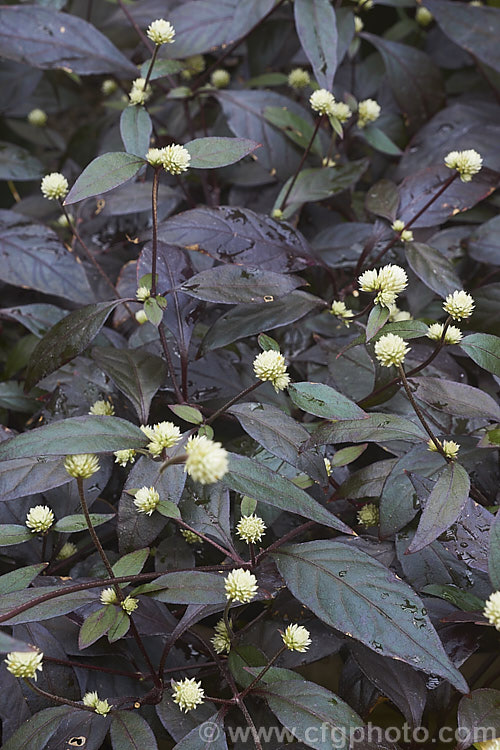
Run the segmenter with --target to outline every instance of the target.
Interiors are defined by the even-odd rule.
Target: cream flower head
[[[45,127],[48,118],[46,112],[39,108],[35,108],[28,113],[27,118],[29,124],[35,127]]]
[[[185,466],[185,470],[191,478],[203,484],[210,484],[215,482],[222,478],[228,470],[228,464],[227,451],[223,448],[221,443],[213,441],[204,436],[191,436],[188,441],[186,447],[187,458]]]
[[[262,352],[254,358],[253,366],[256,377],[263,381],[270,381],[274,387],[276,392],[283,390],[289,385],[290,378],[287,372],[284,356],[278,352],[271,349]]]
[[[308,649],[311,642],[309,631],[304,627],[297,624],[292,624],[287,627],[282,635],[284,645],[291,651],[304,652]]]
[[[138,512],[151,516],[160,501],[160,496],[153,486],[149,487],[144,486],[135,493],[134,501],[133,502],[136,507]]]
[[[309,73],[305,70],[301,68],[295,68],[289,73],[288,78],[288,85],[292,88],[296,90],[302,89],[306,87],[310,84],[310,77]]]
[[[139,603],[137,599],[129,595],[121,602],[121,607],[127,615],[131,615],[137,608]]]
[[[381,336],[376,342],[374,348],[376,357],[382,365],[388,367],[392,365],[400,365],[404,360],[405,356],[410,350],[403,338],[395,334],[390,333]]]
[[[447,458],[456,459],[457,455],[459,451],[460,447],[457,443],[451,440],[438,441],[438,442]],[[428,450],[432,452],[438,452],[438,449],[433,440],[429,438],[428,443]]]
[[[37,671],[42,671],[43,653],[39,651],[16,652],[9,652],[4,660],[7,665],[7,670],[16,677],[25,678],[29,678],[37,680]]]
[[[335,102],[331,109],[331,115],[335,117],[340,123],[344,123],[352,116],[352,112],[347,104],[343,102]]]
[[[183,146],[175,144],[165,147],[163,150],[163,156],[162,163],[165,170],[174,175],[178,175],[188,170],[191,158],[189,151]]]
[[[500,591],[495,591],[497,592],[492,593],[486,602],[483,612],[484,615],[491,625],[493,625],[496,629],[500,631]]]
[[[231,79],[230,74],[227,70],[221,69],[216,69],[211,73],[210,80],[211,84],[214,88],[221,89],[226,88],[229,84]]]
[[[433,19],[433,15],[425,6],[421,6],[417,8],[415,16],[416,21],[423,27],[429,26]]]
[[[134,449],[124,449],[126,450],[121,450],[114,452],[115,462],[124,467],[129,463],[133,464],[135,462],[136,452]]]
[[[101,592],[100,597],[101,604],[106,605],[118,604],[118,598],[114,588],[110,587],[105,589]]]
[[[381,111],[380,105],[374,99],[365,99],[367,100],[360,101],[358,105],[358,127],[362,129],[368,124],[374,122],[379,118]]]
[[[53,172],[44,177],[41,182],[41,191],[44,197],[49,200],[55,200],[62,199],[67,195],[69,187],[67,179],[61,173]]]
[[[163,19],[157,19],[151,23],[146,32],[149,39],[158,45],[175,42],[175,30],[171,23]]]
[[[179,707],[181,711],[188,712],[204,702],[205,694],[200,681],[196,681],[195,678],[186,678],[180,681],[172,681],[173,695],[173,700]]]
[[[181,433],[179,427],[172,422],[164,421],[151,426],[153,427],[141,425],[140,430],[149,438],[150,442],[147,447],[153,457],[160,456],[163,450],[174,446],[181,438]]]
[[[456,170],[459,174],[462,182],[467,182],[471,181],[473,175],[477,174],[481,169],[483,160],[480,154],[473,149],[469,149],[469,150],[449,152],[445,158],[445,164],[448,168]]]
[[[78,548],[74,543],[70,542],[65,542],[59,551],[56,558],[58,560],[65,560],[71,557],[78,552]]]
[[[248,543],[260,542],[266,530],[266,525],[262,519],[254,514],[243,516],[236,527],[237,533],[240,538]]]
[[[309,102],[312,109],[322,115],[332,116],[333,112],[333,108],[336,101],[332,93],[325,89],[318,89],[312,93],[309,99]]]
[[[379,521],[379,509],[374,503],[370,503],[365,505],[358,511],[357,516],[358,523],[366,527],[370,527],[378,525]]]
[[[217,654],[229,653],[231,646],[231,640],[225,623],[222,618],[216,625],[214,629],[216,634],[211,638],[211,642]]]
[[[69,475],[75,478],[88,478],[99,471],[100,467],[98,457],[93,454],[78,454],[65,456],[64,467]]]
[[[152,93],[152,88],[149,82],[145,88],[146,78],[140,77],[133,81],[131,91],[130,89],[129,95],[130,105],[135,106],[140,105],[144,105],[150,97]]]
[[[48,506],[38,505],[30,509],[26,517],[26,526],[35,533],[46,533],[51,527],[55,520],[53,512]]]
[[[455,320],[465,319],[471,316],[475,306],[472,296],[463,290],[457,290],[447,296],[442,308]]]
[[[395,220],[391,226],[394,231],[400,234],[401,241],[406,242],[413,241],[413,232],[410,230],[404,230],[405,224],[402,220]]]
[[[407,275],[403,268],[397,265],[389,264],[378,270],[370,270],[366,271],[359,277],[358,282],[362,291],[369,292],[378,291],[375,302],[390,309],[394,304],[398,294],[404,290],[407,286]]]
[[[355,315],[351,310],[347,308],[344,302],[336,300],[332,302],[330,312],[333,315],[343,321],[347,328],[348,326],[349,328],[350,320]]]
[[[103,400],[96,400],[92,405],[89,410],[89,414],[96,415],[109,416],[113,416],[115,413],[113,405],[109,401]]]
[[[258,589],[256,577],[247,570],[239,568],[234,570],[229,573],[225,580],[226,600],[243,603],[249,603],[254,597]]]
[[[149,287],[144,286],[140,286],[136,291],[136,299],[139,301],[144,302],[148,299],[149,299],[151,295],[151,291]]]

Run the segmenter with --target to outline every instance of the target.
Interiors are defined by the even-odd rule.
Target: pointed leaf
[[[464,696],[461,700],[458,707],[458,728],[460,740],[456,746],[456,750],[465,750],[469,745],[472,738],[479,741],[483,740],[487,748],[493,738],[500,736],[500,690],[482,688],[471,692],[469,696]],[[482,737],[482,730],[493,731]]]
[[[83,352],[97,335],[113,310],[122,303],[120,299],[86,306],[69,314],[49,330],[36,346],[31,356],[26,377],[26,390],[30,389],[43,378],[56,370]]]
[[[77,533],[88,529],[84,514],[73,514],[59,519],[52,529],[61,533]],[[113,514],[101,514],[91,513],[90,516],[93,527],[97,527],[105,523],[116,516]]]
[[[373,185],[368,191],[366,195],[365,204],[366,210],[378,216],[382,216],[392,223],[396,219],[399,205],[399,192],[395,183],[386,179],[382,179]]]
[[[41,179],[43,173],[43,167],[40,161],[31,155],[29,151],[15,144],[4,141],[0,141],[0,180],[27,181]]]
[[[73,417],[50,424],[18,435],[0,444],[0,461],[24,457],[38,457],[46,455],[61,455],[87,453],[103,453],[126,449],[144,447],[148,440],[144,434],[137,426],[118,417],[88,415],[90,416]]]
[[[46,567],[47,563],[39,563],[18,569],[0,576],[0,596],[27,588],[38,575]]]
[[[410,242],[405,244],[406,257],[411,268],[414,272],[424,283],[430,289],[443,298],[449,294],[462,287],[462,283],[456,273],[450,260],[437,250],[429,245],[417,242]]]
[[[322,383],[306,382],[299,382],[292,385],[288,388],[288,392],[294,404],[307,413],[327,419],[338,420],[362,419],[368,415],[352,401],[342,394],[331,387]]]
[[[475,333],[465,337],[460,344],[460,348],[468,354],[472,360],[488,371],[500,378],[500,338],[493,335],[481,333]]]
[[[408,554],[419,551],[431,543],[437,538],[456,521],[468,498],[470,487],[470,479],[464,468],[454,461],[446,465],[427,500],[415,535],[407,550]]]
[[[113,711],[110,731],[111,743],[114,750],[155,750],[159,750],[154,733],[145,719],[136,712],[124,711]]]
[[[128,575],[136,575],[141,572],[149,556],[149,548],[145,548],[134,551],[123,556],[113,565],[113,571],[116,577],[122,577]]]
[[[152,129],[152,124],[150,116],[143,106],[127,106],[123,111],[120,120],[120,132],[125,149],[127,153],[144,158],[149,148]]]
[[[190,731],[175,745],[175,750],[228,750],[227,740],[224,730],[224,717],[221,712],[217,712]]]
[[[331,90],[337,65],[337,29],[335,13],[329,0],[296,0],[294,7],[295,22],[297,33],[303,49],[312,66],[315,77],[320,87]]]
[[[231,489],[282,510],[297,514],[321,524],[348,534],[352,534],[352,530],[306,493],[291,482],[264,465],[247,457],[231,453],[229,470],[221,481],[225,485]]]
[[[298,277],[255,269],[250,269],[235,265],[221,265],[201,272],[192,277],[180,287],[180,291],[202,300],[227,304],[272,302],[276,298],[282,297],[300,286],[305,285],[304,281]]]
[[[196,139],[185,144],[185,147],[191,155],[190,168],[205,169],[212,169],[226,166],[237,162],[257,149],[261,146],[254,141],[243,138],[210,137]]]
[[[142,349],[126,349],[93,347],[91,355],[98,365],[113,381],[119,390],[131,401],[142,424],[147,424],[151,402],[158,390],[164,384],[166,373],[166,365],[162,359]]]
[[[2,57],[42,69],[61,69],[83,75],[99,73],[113,73],[128,78],[137,76],[137,69],[96,27],[79,17],[68,13],[56,12],[50,8],[15,6],[2,7],[2,23],[0,29],[0,53]]]
[[[59,706],[41,710],[22,724],[19,728],[2,746],[2,750],[39,750],[44,747],[49,740],[53,735],[64,717],[69,714],[73,713],[77,710],[67,706]]]
[[[425,439],[426,435],[420,425],[408,419],[395,415],[379,413],[371,413],[363,419],[348,419],[331,424],[326,424],[319,427],[313,434],[305,447],[310,444],[317,445],[333,444],[341,442],[377,442],[383,444],[390,440],[404,440],[413,442],[417,439]]]
[[[0,527],[0,546],[10,546],[19,544],[35,538],[35,535],[25,526],[10,524],[2,524]]]
[[[448,658],[420,599],[411,588],[375,558],[346,543],[328,540],[283,547],[272,555],[292,594],[328,625],[347,634],[383,655],[400,659],[417,669],[444,677],[462,692],[468,692],[467,683]]]
[[[377,305],[376,304],[369,314],[366,329],[366,342],[370,341],[375,336],[376,336],[383,327],[389,318],[390,312],[388,308]],[[381,333],[385,333],[385,329],[384,331]]]
[[[97,157],[86,167],[75,183],[64,201],[64,205],[69,205],[93,196],[107,192],[131,179],[141,168],[145,163],[144,158],[123,152],[110,152]]]
[[[115,619],[115,609],[113,605],[106,605],[101,607],[86,618],[79,632],[78,643],[80,649],[83,650],[94,643],[107,633],[110,628],[113,624]]]
[[[500,408],[497,402],[485,392],[463,383],[459,383],[441,378],[423,377],[413,377],[410,381],[413,387],[413,392],[416,397],[437,410],[449,414],[471,418],[477,417],[482,418],[500,420]]]

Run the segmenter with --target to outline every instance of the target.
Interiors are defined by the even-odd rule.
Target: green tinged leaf
[[[84,514],[74,514],[59,519],[52,529],[61,533],[76,533],[88,529]],[[113,514],[97,514],[91,513],[90,516],[93,527],[97,527],[105,523],[116,516]]]
[[[323,750],[348,750],[351,746],[351,736],[353,731],[364,726],[363,721],[350,706],[333,693],[318,684],[301,679],[298,675],[295,679],[273,682],[258,690],[258,694],[265,698],[271,710],[279,720],[295,737],[311,747]]]
[[[470,482],[468,474],[461,465],[453,461],[444,468],[427,500],[415,535],[407,550],[407,554],[417,552],[433,542],[437,538],[456,521],[469,496]]]
[[[133,576],[139,574],[142,570],[149,556],[149,547],[144,549],[136,550],[121,557],[113,566],[113,571],[116,577],[121,577],[130,575]]]
[[[150,76],[150,81],[171,75],[174,75],[180,72],[185,67],[182,61],[165,59],[156,59],[153,70]],[[141,77],[145,78],[149,70],[151,60],[149,59],[143,63],[140,69],[140,73]]]
[[[424,283],[430,289],[443,298],[462,287],[462,283],[456,273],[450,260],[437,250],[429,245],[417,242],[410,242],[405,244],[406,257],[411,268],[414,272]]]
[[[306,493],[291,482],[263,464],[244,456],[230,454],[230,461],[229,470],[221,481],[227,487],[264,503],[288,512],[295,513],[318,523],[348,534],[352,534],[352,530]]]
[[[144,158],[149,148],[152,129],[152,124],[150,116],[144,107],[138,106],[127,106],[123,111],[120,120],[120,131],[123,143],[127,153]]]
[[[366,328],[366,342],[370,341],[382,329],[389,318],[390,312],[388,308],[377,305],[376,304],[371,311],[368,318]],[[383,335],[385,333],[385,329],[382,332]]]
[[[337,65],[337,28],[335,12],[328,0],[295,0],[294,7],[295,22],[297,33],[303,49],[312,66],[315,77],[320,87],[331,90]]]
[[[203,416],[201,412],[196,408],[187,405],[177,404],[172,404],[174,405],[169,405],[169,409],[177,416],[181,419],[191,424],[201,424],[203,421]]]
[[[331,424],[325,424],[316,429],[306,445],[323,445],[331,443],[348,442],[375,442],[383,444],[390,440],[403,440],[413,442],[417,439],[426,439],[426,434],[417,423],[396,415],[377,413],[371,413],[363,419],[347,419]]]
[[[68,706],[58,706],[44,709],[35,714],[21,725],[17,731],[2,745],[2,750],[39,750],[47,745],[46,744],[55,733],[64,718],[77,710]]]
[[[379,128],[374,125],[369,125],[362,130],[362,137],[376,150],[392,156],[398,156],[402,154],[401,149]]]
[[[448,658],[422,602],[412,589],[379,561],[350,544],[328,540],[283,547],[272,555],[292,594],[328,625],[360,641],[381,655],[400,659],[417,669],[444,677],[462,692],[468,692],[467,683]]]
[[[368,159],[356,160],[343,165],[333,167],[315,168],[305,169],[300,172],[287,199],[286,208],[283,213],[285,218],[291,216],[298,207],[305,203],[310,202],[322,201],[354,186],[368,168]],[[292,178],[285,183],[276,200],[275,206],[279,207],[291,184]]]
[[[87,453],[103,453],[132,448],[144,447],[148,440],[144,434],[136,425],[117,417],[88,415],[80,417],[71,417],[18,435],[0,444],[0,461],[26,457],[33,457]]]
[[[140,593],[149,594],[153,598],[163,602],[179,604],[221,604],[226,602],[224,583],[224,576],[214,573],[193,570],[168,573],[161,576],[152,583],[140,586],[133,591],[133,596]]]
[[[26,390],[30,389],[46,376],[54,372],[62,366],[86,350],[89,345],[99,332],[110,314],[123,301],[119,300],[92,304],[70,313],[49,330],[36,346],[31,356],[26,377]]]
[[[145,163],[144,158],[123,152],[110,152],[97,157],[86,167],[71,189],[64,202],[65,205],[70,205],[93,196],[103,194],[124,183],[136,175]]]
[[[195,139],[195,140],[185,143],[185,147],[191,155],[190,168],[205,169],[211,169],[223,167],[238,162],[261,146],[254,141],[243,138],[209,137]]]
[[[41,563],[19,568],[18,569],[0,576],[0,595],[3,595],[22,590],[28,587],[32,582],[44,569],[47,565],[47,563]]]
[[[500,378],[500,338],[489,334],[479,333],[467,335],[460,343],[460,348],[468,354],[472,360],[489,372]]]
[[[79,632],[78,641],[79,648],[83,650],[94,643],[106,634],[115,621],[115,616],[116,608],[111,604],[102,606],[86,618]]]
[[[441,378],[421,377],[414,377],[410,380],[415,397],[437,410],[449,414],[471,418],[477,417],[482,418],[500,420],[500,408],[497,402],[485,392],[463,383],[459,383]]]
[[[108,630],[108,639],[110,644],[120,640],[120,639],[126,635],[130,627],[130,617],[121,608],[113,606],[112,608],[114,617],[114,620]]]
[[[306,382],[293,383],[287,390],[294,404],[307,413],[327,419],[340,420],[362,419],[368,417],[366,413],[352,401],[342,394],[331,387],[322,383]]]
[[[111,743],[113,750],[158,750],[155,734],[146,721],[139,713],[128,711],[113,711],[110,732]]]
[[[213,715],[194,728],[179,741],[175,746],[175,750],[228,750],[228,746],[224,729],[224,716],[221,711]]]
[[[35,538],[35,535],[25,526],[10,524],[3,524],[0,528],[0,546],[10,546],[22,543]]]
[[[426,586],[422,589],[423,593],[435,596],[451,603],[455,606],[463,611],[470,612],[482,612],[484,605],[484,601],[469,592],[464,590],[453,584],[431,584]]]

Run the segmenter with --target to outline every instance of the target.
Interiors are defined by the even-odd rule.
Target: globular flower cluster
[[[455,320],[465,319],[471,316],[475,306],[472,296],[463,290],[457,290],[447,296],[442,308]]]
[[[406,311],[400,310],[396,304],[391,304],[389,307],[389,315],[388,322],[396,322],[408,320],[413,319],[410,313]]]
[[[97,472],[100,468],[98,457],[93,454],[77,454],[65,456],[64,467],[69,475],[75,478],[88,478]]]
[[[48,118],[46,112],[39,108],[35,108],[29,112],[27,117],[29,124],[35,127],[43,127],[46,125]]]
[[[359,16],[355,15],[354,18],[355,32],[360,34],[364,27],[364,23],[362,19]]]
[[[194,532],[188,529],[181,529],[180,532],[183,537],[188,544],[197,544],[203,541],[200,536]]]
[[[136,291],[136,299],[141,302],[144,302],[151,297],[151,291],[149,287],[144,286],[140,286]],[[158,150],[159,152],[159,149],[155,149]]]
[[[231,646],[231,640],[225,623],[222,618],[216,625],[214,629],[215,633],[211,640],[211,642],[217,654],[229,653]]]
[[[497,592],[492,593],[486,602],[483,613],[491,625],[493,625],[496,629],[500,631],[500,591],[495,591]]]
[[[420,6],[416,11],[415,17],[417,22],[423,27],[428,26],[433,20],[433,16],[431,12],[424,6]]]
[[[74,543],[70,542],[65,542],[57,554],[57,560],[65,560],[71,557],[78,552],[78,548]]]
[[[300,90],[306,87],[310,84],[310,77],[309,72],[301,68],[295,68],[289,73],[288,78],[288,85],[292,88],[296,90]]]
[[[376,357],[381,364],[387,367],[402,364],[406,355],[410,350],[403,338],[395,334],[390,333],[381,336],[377,341],[374,348]]]
[[[260,542],[266,530],[266,525],[263,520],[263,519],[254,514],[243,516],[237,525],[236,529],[239,537],[248,543]]]
[[[118,603],[118,598],[114,588],[110,587],[103,590],[100,595],[100,600],[103,605],[112,605]]]
[[[437,441],[443,452],[447,458],[451,459],[455,459],[459,451],[460,447],[457,443],[451,440],[445,440],[441,441]],[[433,440],[429,438],[428,445],[428,450],[434,452],[438,452],[438,448]]]
[[[229,573],[225,580],[225,585],[226,597],[228,601],[244,603],[250,602],[254,597],[257,591],[257,581],[254,575],[247,570],[241,568],[233,570]]]
[[[380,117],[381,109],[380,105],[374,100],[369,98],[370,99],[363,100],[358,103],[358,127],[362,129],[367,125],[375,121]]]
[[[456,170],[460,176],[461,182],[467,182],[471,181],[472,177],[480,171],[482,167],[482,158],[480,154],[472,148],[464,151],[455,151],[449,152],[445,158],[445,164],[448,168]]]
[[[287,627],[282,635],[283,642],[287,649],[303,653],[308,649],[311,643],[310,634],[306,628],[297,624],[292,624]]]
[[[214,88],[221,89],[225,88],[229,85],[230,81],[230,74],[227,70],[221,69],[216,69],[211,73],[210,80],[211,84]]]
[[[150,97],[152,93],[152,88],[149,82],[146,86],[146,78],[140,77],[133,81],[131,89],[129,93],[129,102],[130,106],[137,106],[144,105]]]
[[[451,325],[446,330],[444,337],[444,343],[450,345],[458,344],[462,339],[462,333],[460,329]],[[439,341],[442,339],[444,328],[444,324],[440,323],[434,323],[429,326],[426,335],[429,339]]]
[[[378,292],[375,298],[375,302],[390,309],[395,302],[397,297],[407,286],[408,281],[406,272],[400,266],[389,264],[378,270],[370,270],[366,271],[359,277],[358,282],[362,291],[369,292]]]
[[[332,108],[331,112],[332,116],[336,118],[340,123],[344,123],[352,116],[352,112],[347,104],[343,102],[335,102]]]
[[[116,91],[118,87],[116,82],[112,79],[105,79],[101,85],[101,91],[104,96],[111,96]]]
[[[175,30],[171,23],[163,19],[157,19],[151,23],[146,32],[149,39],[157,45],[172,43],[175,41]]]
[[[89,410],[89,414],[93,415],[112,416],[116,413],[113,406],[109,401],[103,400],[96,400],[92,405]]]
[[[272,350],[262,351],[254,360],[253,366],[256,377],[263,381],[270,381],[277,392],[285,389],[290,384],[290,378],[287,372],[284,356],[279,352]]]
[[[149,149],[146,158],[149,164],[154,167],[162,167],[171,174],[176,175],[180,174],[189,168],[191,157],[187,149],[181,145],[173,144],[160,149],[156,148]]]
[[[137,608],[139,603],[137,599],[129,595],[121,602],[121,607],[127,615],[131,615]]]
[[[334,300],[331,305],[330,313],[338,318],[343,321],[346,327],[349,327],[350,323],[350,319],[355,315],[350,309],[348,309],[343,301]]]
[[[47,506],[37,505],[30,509],[26,518],[26,525],[33,533],[46,533],[51,527],[55,520],[53,511]]]
[[[144,486],[135,492],[134,503],[138,512],[151,516],[160,501],[160,496],[153,486],[149,487]]]
[[[136,456],[136,451],[133,449],[124,449],[126,450],[121,450],[114,452],[115,459],[115,463],[117,463],[123,467],[127,466],[128,463],[134,463]]]
[[[357,516],[358,523],[368,528],[374,526],[378,525],[379,521],[379,509],[374,503],[369,503],[365,505],[358,511]]]
[[[406,242],[414,241],[413,234],[411,230],[404,230],[405,224],[402,220],[395,220],[391,226],[394,231],[399,233],[401,241]]]
[[[335,99],[332,93],[325,89],[318,89],[312,93],[309,99],[310,105],[312,109],[321,115],[333,116],[333,110],[335,103]]]
[[[228,470],[228,461],[227,452],[222,446],[220,442],[216,442],[211,440],[205,436],[191,436],[186,445],[186,451],[187,457],[185,465],[185,470],[191,478],[203,484],[210,484],[219,480],[225,475]]]
[[[180,681],[172,681],[173,695],[173,701],[179,706],[180,710],[186,713],[204,702],[205,694],[200,682],[193,678],[186,678]]]
[[[44,177],[41,182],[41,191],[44,197],[49,200],[57,200],[62,199],[68,194],[69,187],[67,179],[61,173],[53,172]]]
[[[82,701],[84,705],[90,708],[93,708],[96,713],[104,716],[108,714],[112,707],[111,707],[106,699],[104,700],[99,699],[97,692],[93,691],[91,692],[87,692],[83,697]]]
[[[142,425],[140,428],[150,441],[147,447],[152,456],[156,457],[161,455],[163,450],[174,446],[180,440],[181,436],[180,429],[173,422],[164,421],[154,425],[153,427]]]
[[[42,671],[43,653],[39,651],[29,651],[23,652],[18,651],[8,653],[5,662],[7,666],[7,670],[16,677],[25,678],[29,678],[37,680],[37,671]]]

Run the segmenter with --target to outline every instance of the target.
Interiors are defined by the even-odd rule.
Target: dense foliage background
[[[56,702],[0,667],[0,709],[4,750],[128,749],[283,747],[349,748],[349,732],[370,723],[381,728],[424,727],[430,738],[390,736],[352,741],[361,748],[469,747],[478,726],[500,733],[500,666],[498,633],[482,614],[485,602],[500,586],[500,524],[496,519],[499,480],[500,250],[497,188],[500,180],[500,4],[425,0],[432,17],[419,16],[414,0],[241,0],[35,0],[0,5],[0,191],[1,380],[0,385],[0,646],[3,654],[35,646],[45,654],[37,685],[42,691],[76,703],[94,689],[113,709],[105,716]],[[198,430],[230,451],[229,470],[219,482],[203,485],[186,475],[179,445],[153,459],[140,426],[164,421],[178,424],[184,439]],[[100,471],[81,483],[101,542],[125,593],[139,599],[131,616],[99,599],[110,578],[84,524],[78,484],[63,467],[66,454],[99,453]],[[230,569],[244,567],[258,577],[257,597],[230,610],[235,635],[229,655],[215,653],[211,640],[226,603],[224,580]],[[404,361],[413,402],[436,438],[454,440],[460,447],[456,462],[428,450],[428,437],[395,367],[381,367],[373,346],[387,332],[402,336],[411,348]],[[391,314],[358,288],[360,272],[389,263],[405,268],[409,283]],[[452,347],[427,337],[428,325],[446,320],[442,300],[461,288],[473,295],[475,312],[459,323],[464,339]],[[161,46],[150,77],[152,92],[144,106],[128,105],[133,80],[147,75],[154,47],[144,32],[154,19],[167,18],[175,28],[175,43]],[[255,379],[252,362],[262,349],[282,351],[293,384],[279,392]],[[184,143],[191,155],[190,169],[176,176],[145,164],[147,149]],[[252,681],[282,646],[280,631],[293,622],[308,628],[312,642],[307,652],[284,652],[258,683]],[[185,715],[173,701],[170,679],[197,678],[210,698]],[[482,170],[464,183],[443,164],[448,151],[474,148],[484,158]],[[328,89],[354,113],[342,124],[312,111],[308,99],[316,88]],[[65,206],[42,197],[40,179],[51,172],[63,172],[71,189]],[[255,512],[268,526],[262,541],[249,547],[234,531],[241,517]],[[51,508],[57,522],[43,535],[26,528],[26,514],[37,504]],[[154,485],[162,503],[151,515],[137,512],[132,491]],[[379,102],[380,118],[359,128],[356,105],[367,98]],[[289,735],[237,739],[235,727],[288,729]],[[137,286],[151,286],[152,255],[157,255],[157,300],[136,301]],[[311,74],[304,88],[289,86],[288,73],[299,66]],[[332,301],[343,301],[356,318],[347,322],[330,314]],[[390,225],[397,219],[410,226],[414,240],[403,243]],[[112,403],[114,416],[88,414],[96,399]],[[154,238],[151,207],[154,173],[160,178]],[[134,464],[119,465],[113,451],[138,449]],[[209,720],[215,728],[212,739],[199,731]]]

